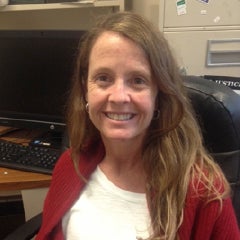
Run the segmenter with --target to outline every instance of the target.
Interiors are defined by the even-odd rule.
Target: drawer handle
[[[234,38],[232,39],[226,39],[212,40],[208,40],[207,47],[207,55],[206,64],[208,67],[225,66],[239,66],[240,64],[240,39]]]

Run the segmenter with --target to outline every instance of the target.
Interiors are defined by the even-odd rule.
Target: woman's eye
[[[95,81],[97,85],[101,87],[105,87],[109,85],[111,82],[111,78],[107,75],[99,75],[95,77]]]
[[[145,82],[145,80],[141,78],[135,78],[134,81],[135,84],[144,84]]]
[[[96,80],[101,82],[105,82],[108,81],[108,77],[105,75],[99,75],[101,76],[97,76]]]
[[[139,77],[135,77],[137,78],[133,78],[132,83],[135,88],[140,88],[141,89],[146,87],[147,85],[147,80],[145,78]]]

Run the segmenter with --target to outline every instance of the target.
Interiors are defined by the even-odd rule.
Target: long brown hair
[[[77,169],[80,152],[84,150],[86,143],[100,138],[99,133],[89,119],[86,109],[86,88],[88,75],[89,57],[92,48],[98,37],[105,31],[114,31],[130,39],[138,45],[144,50],[150,64],[152,73],[152,78],[158,89],[158,93],[156,101],[158,110],[160,114],[158,118],[152,120],[147,133],[142,151],[142,157],[147,179],[147,184],[146,191],[152,223],[153,234],[150,239],[166,239],[170,240],[177,239],[177,231],[182,222],[182,216],[186,197],[189,186],[193,181],[197,192],[197,184],[202,183],[208,191],[207,195],[214,193],[212,198],[207,200],[217,199],[221,202],[223,197],[228,194],[229,188],[228,184],[219,168],[208,155],[203,147],[201,133],[196,120],[190,103],[185,92],[179,70],[167,42],[163,36],[154,26],[139,15],[128,12],[121,12],[110,15],[99,20],[96,26],[88,32],[81,44],[76,64],[76,68],[71,95],[69,101],[68,126],[73,158]],[[224,186],[220,188],[216,188],[215,179],[221,177]]]

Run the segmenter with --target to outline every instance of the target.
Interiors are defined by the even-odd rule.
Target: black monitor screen
[[[85,31],[59,31],[55,30],[41,31],[6,31],[2,30],[0,33],[0,125],[6,125],[16,127],[42,128],[55,130],[64,128],[65,122],[64,112],[72,75],[74,62],[78,46],[79,40]]]

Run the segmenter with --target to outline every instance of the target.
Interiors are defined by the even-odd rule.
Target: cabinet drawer
[[[168,40],[172,48],[180,66],[185,69],[187,74],[200,75],[214,75],[233,76],[240,77],[240,30],[233,30],[231,31],[196,31],[174,32],[165,32],[165,36]]]
[[[240,0],[209,0],[208,4],[202,2],[198,0],[190,0],[192,1],[185,0],[186,6],[186,14],[178,15],[177,12],[176,1],[170,1],[165,0],[164,19],[164,28],[179,27],[205,27],[210,26],[208,27],[221,26],[239,26],[240,22]]]

